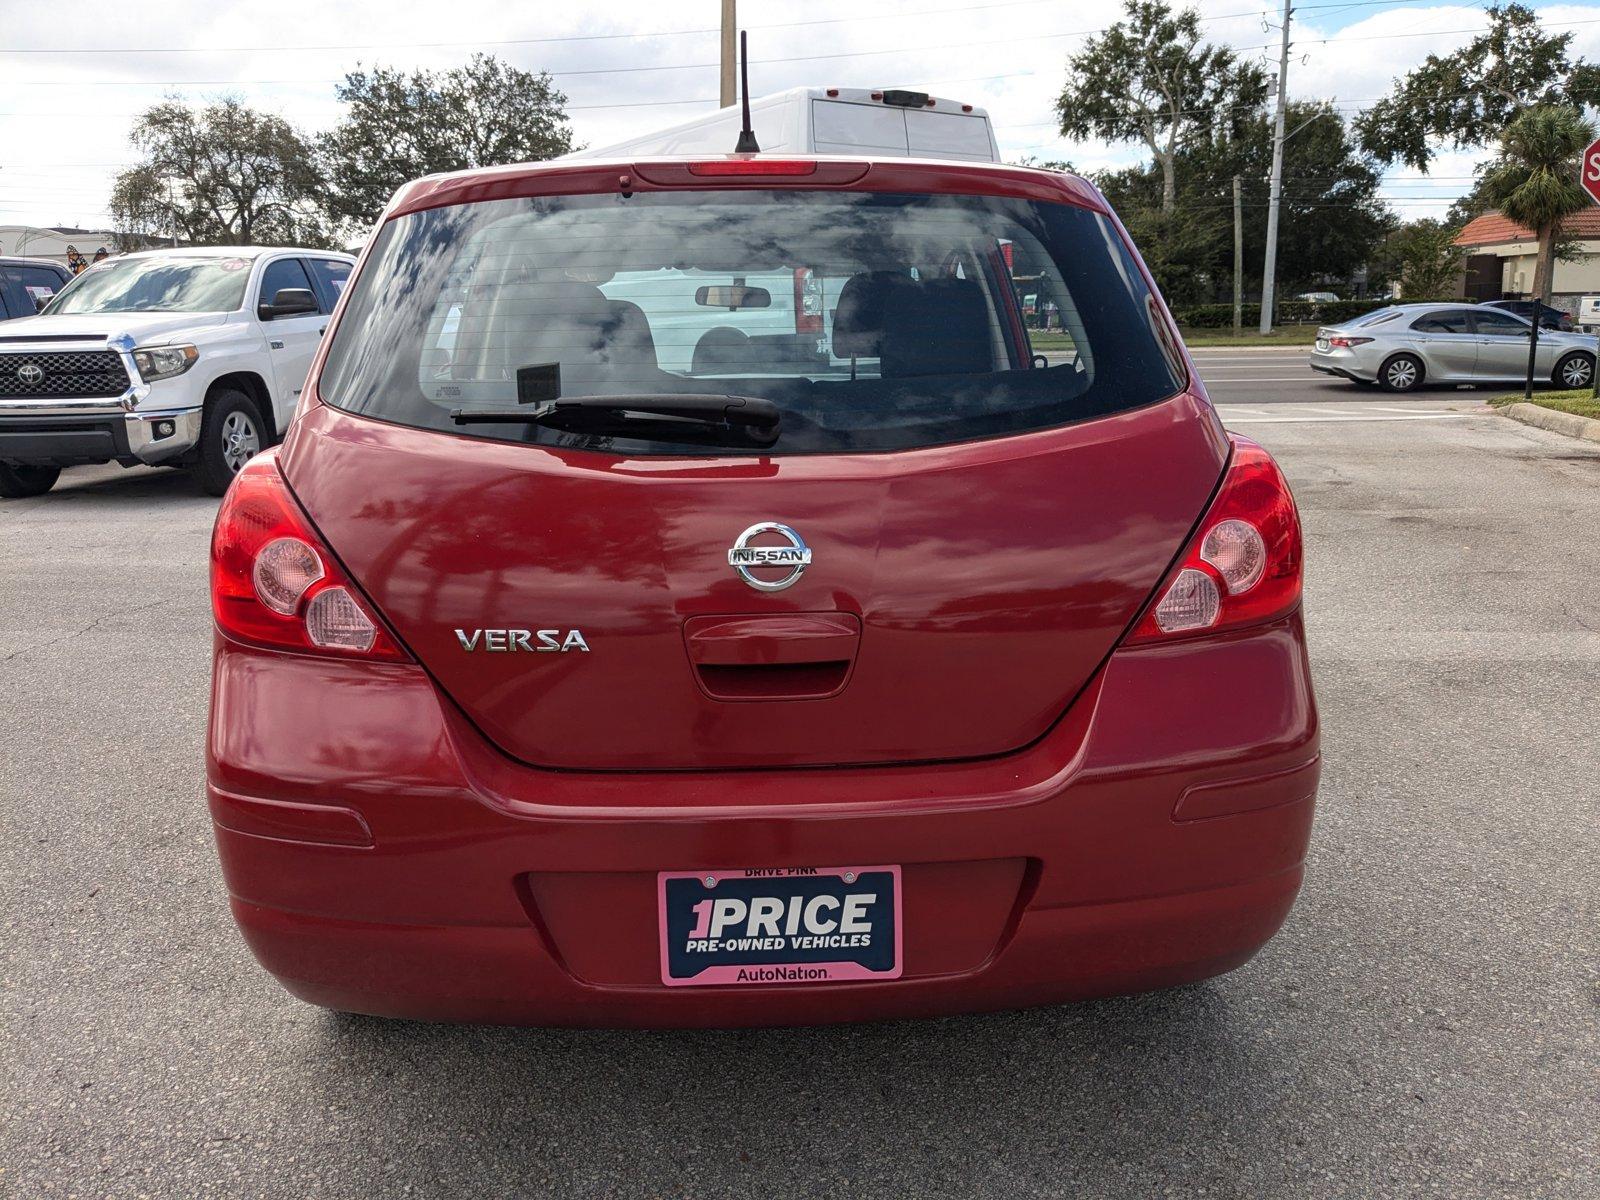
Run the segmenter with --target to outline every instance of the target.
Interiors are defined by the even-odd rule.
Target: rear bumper
[[[917,767],[608,775],[534,770],[505,760],[439,698],[421,671],[266,654],[219,642],[214,682],[208,792],[234,914],[255,956],[295,995],[329,1007],[409,1018],[609,1026],[781,1024],[920,1016],[1059,1001],[1170,986],[1227,971],[1247,961],[1282,924],[1300,884],[1319,768],[1316,718],[1298,616],[1234,636],[1116,653],[1062,721],[1032,748],[998,759]],[[904,977],[891,982],[668,989],[659,983],[655,907],[656,871],[848,863],[900,863],[904,869]]]
[[[1351,350],[1337,350],[1326,352],[1313,350],[1309,357],[1308,364],[1312,370],[1353,380],[1371,382],[1376,380],[1377,363],[1369,365],[1359,362]]]

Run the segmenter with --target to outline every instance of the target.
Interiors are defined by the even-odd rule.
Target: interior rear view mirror
[[[723,308],[732,311],[742,309],[766,308],[771,306],[771,295],[767,289],[742,285],[699,286],[695,295],[696,305]]]

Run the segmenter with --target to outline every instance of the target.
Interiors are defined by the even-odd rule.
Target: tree
[[[170,98],[139,116],[130,138],[145,160],[116,176],[108,209],[122,232],[151,239],[176,236],[192,244],[326,244],[314,202],[319,188],[309,143],[283,118],[251,109],[237,98],[227,98],[197,110],[177,98]]]
[[[1591,204],[1588,195],[1577,185],[1580,155],[1595,136],[1595,128],[1575,107],[1543,105],[1526,110],[1507,126],[1501,140],[1500,157],[1483,178],[1483,192],[1505,216],[1537,233],[1538,247],[1533,286],[1533,297],[1548,304],[1556,243],[1562,220]]]
[[[377,67],[348,73],[336,91],[349,110],[339,124],[322,139],[319,149],[329,186],[326,201],[330,212],[337,220],[365,228],[377,218],[388,198],[405,182],[426,174],[556,157],[573,149],[563,93],[555,88],[549,74],[516,69],[494,56],[479,53],[462,66],[441,73]]]
[[[1161,212],[1171,215],[1177,203],[1177,155],[1197,136],[1250,119],[1248,111],[1265,100],[1266,80],[1259,66],[1239,60],[1230,49],[1201,43],[1198,14],[1193,8],[1175,15],[1164,0],[1125,0],[1126,18],[1087,43],[1069,60],[1067,78],[1057,103],[1061,135],[1080,141],[1092,137],[1114,142],[1144,142],[1161,172]]]
[[[1399,282],[1403,299],[1410,300],[1442,297],[1448,294],[1462,267],[1463,251],[1453,243],[1460,230],[1458,224],[1426,218],[1410,222],[1397,229],[1386,242],[1380,264],[1392,278]]]
[[[1154,164],[1103,175],[1096,180],[1137,238],[1165,295],[1175,303],[1206,302],[1232,292],[1232,176],[1242,176],[1245,262],[1257,266],[1263,261],[1273,129],[1269,115],[1259,112],[1238,123],[1231,137],[1194,140],[1178,153],[1174,167],[1181,197],[1173,214],[1160,214],[1162,174]],[[1285,180],[1280,235],[1281,280],[1286,291],[1352,275],[1367,264],[1394,221],[1379,193],[1380,175],[1371,159],[1355,147],[1346,124],[1328,104],[1302,103],[1288,105],[1288,128],[1295,132],[1285,144]],[[1258,274],[1245,280],[1246,292],[1260,287]]]
[[[1495,211],[1497,204],[1487,190],[1487,171],[1495,164],[1491,162],[1479,166],[1472,189],[1458,197],[1447,211],[1444,220],[1445,224],[1460,228],[1476,217]],[[1554,259],[1563,262],[1584,262],[1592,256],[1586,251],[1584,239],[1561,228],[1557,233],[1554,248]]]
[[[1488,9],[1490,28],[1458,52],[1443,56],[1429,55],[1422,65],[1400,79],[1392,95],[1370,107],[1356,122],[1362,147],[1388,165],[1399,161],[1425,172],[1439,143],[1458,149],[1479,148],[1493,144],[1508,124],[1525,108],[1538,104],[1594,105],[1600,102],[1600,66],[1568,56],[1573,33],[1545,35],[1533,10],[1521,4],[1512,3]]]

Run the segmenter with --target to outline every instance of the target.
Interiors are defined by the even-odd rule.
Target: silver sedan
[[[1312,369],[1396,392],[1406,392],[1431,383],[1511,382],[1525,378],[1531,323],[1500,309],[1462,304],[1434,304],[1401,304],[1373,312],[1340,325],[1319,329],[1309,363]],[[1594,380],[1596,337],[1587,334],[1540,330],[1534,378],[1572,389],[1588,387]]]

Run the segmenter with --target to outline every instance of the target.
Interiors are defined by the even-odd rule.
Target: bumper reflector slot
[[[1194,785],[1183,792],[1174,807],[1173,820],[1180,822],[1195,821],[1259,810],[1310,798],[1315,792],[1320,773],[1320,757],[1293,768],[1269,775]]]
[[[208,795],[212,816],[217,825],[236,833],[280,840],[350,847],[370,847],[375,844],[369,828],[359,812],[349,808],[240,797],[211,788]]]

